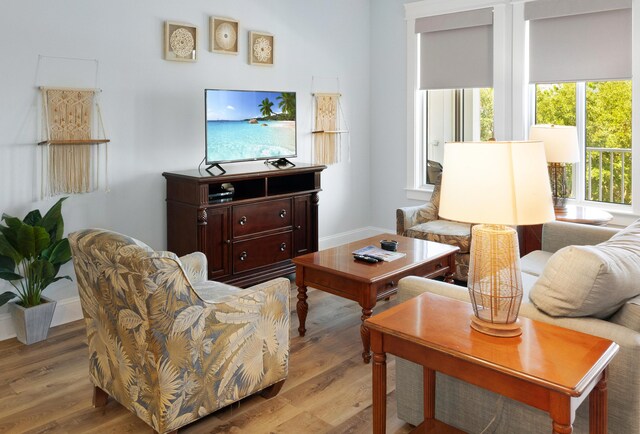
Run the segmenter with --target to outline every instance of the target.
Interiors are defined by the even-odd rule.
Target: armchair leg
[[[285,381],[284,379],[272,385],[265,389],[261,392],[261,396],[265,398],[265,399],[269,399],[274,397],[279,393],[282,388]]]
[[[102,407],[106,405],[109,395],[103,390],[97,386],[94,386],[93,397],[93,407],[98,408],[98,407]]]

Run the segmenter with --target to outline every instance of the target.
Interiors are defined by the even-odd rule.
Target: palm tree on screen
[[[279,101],[278,106],[283,112],[289,114],[292,119],[295,119],[296,107],[296,101],[294,93],[283,92],[280,96],[276,97]]]
[[[271,102],[268,98],[265,98],[261,103],[259,106],[261,113],[264,117],[268,117],[273,114],[272,108],[274,104],[275,103]]]

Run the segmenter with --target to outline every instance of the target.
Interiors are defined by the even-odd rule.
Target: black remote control
[[[370,263],[376,263],[380,262],[378,259],[370,256],[361,255],[357,254],[354,254],[354,259]]]

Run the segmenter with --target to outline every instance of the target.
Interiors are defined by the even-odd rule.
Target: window
[[[426,170],[422,178],[428,184],[434,184],[436,180],[434,175],[440,171],[428,169],[438,166],[443,161],[444,149],[444,143],[454,141],[486,141],[494,137],[493,88],[476,88],[474,89],[462,89],[421,91],[425,106],[422,112],[425,114],[425,125],[423,129],[425,136],[422,141],[424,145],[425,165]]]
[[[577,125],[582,157],[580,163],[573,165],[569,178],[576,188],[572,189],[574,198],[579,200],[630,205],[631,201],[632,164],[631,155],[631,102],[632,88],[631,81],[595,81],[552,84],[535,84],[535,124]]]

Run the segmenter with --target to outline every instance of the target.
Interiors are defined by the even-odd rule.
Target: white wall
[[[40,84],[70,86],[96,86],[94,63],[42,58],[38,68],[39,55],[99,60],[97,86],[103,90],[100,100],[109,139],[109,176],[111,191],[71,196],[62,207],[67,232],[88,227],[105,227],[139,238],[158,250],[166,248],[165,184],[161,172],[196,168],[204,155],[204,117],[203,88],[226,88],[292,90],[298,92],[298,160],[310,163],[311,147],[311,77],[338,77],[343,107],[350,130],[350,162],[345,151],[344,161],[323,171],[320,199],[320,238],[365,228],[370,222],[370,216],[369,187],[370,133],[370,46],[382,41],[385,50],[391,48],[389,39],[376,31],[374,42],[370,42],[370,0],[229,0],[180,2],[169,0],[113,0],[102,2],[78,0],[3,0],[0,6],[0,50],[2,54],[0,92],[0,211],[21,217],[32,208],[48,209],[56,199],[39,200],[38,149],[40,116],[36,86]],[[167,20],[196,24],[200,29],[198,61],[193,63],[163,61],[163,22]],[[240,21],[239,43],[240,53],[236,56],[208,52],[208,20],[211,15],[232,17]],[[267,31],[275,35],[275,67],[269,68],[247,65],[247,35],[249,30]],[[376,102],[383,103],[394,118],[403,117],[402,91],[391,95],[373,92]],[[62,284],[44,293],[58,300],[75,296],[74,285]],[[405,147],[403,138],[394,134],[389,141],[398,152]],[[393,1],[394,27],[401,18],[402,2]],[[386,8],[386,2],[374,1],[376,16]],[[390,164],[403,168],[403,156],[398,154]],[[403,54],[391,61],[399,68],[404,68]],[[400,185],[403,176],[396,172],[393,185]],[[402,31],[391,39],[403,44]],[[9,286],[1,282],[0,293]],[[319,80],[327,86],[333,80]],[[372,50],[378,60],[378,49]],[[0,318],[7,307],[0,309]]]
[[[371,23],[372,40],[371,57],[371,218],[370,225],[379,228],[395,230],[395,211],[398,207],[418,204],[419,202],[407,199],[406,190],[407,144],[406,75],[406,28],[404,4],[411,2],[404,0],[372,0]]]

